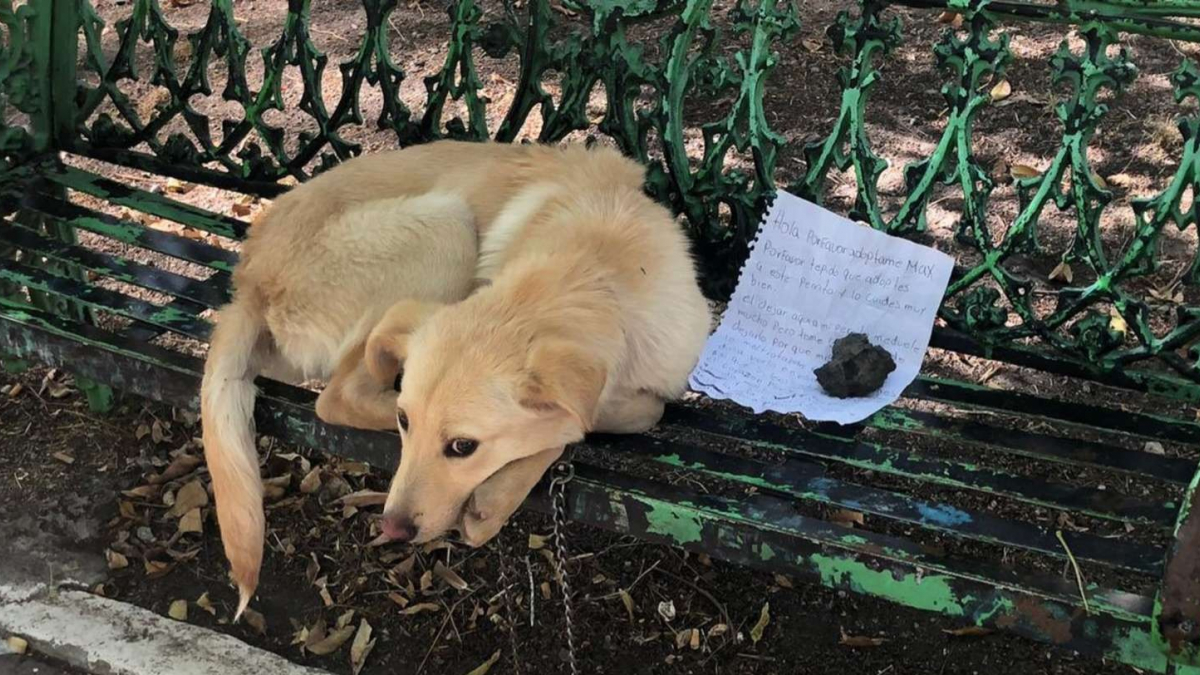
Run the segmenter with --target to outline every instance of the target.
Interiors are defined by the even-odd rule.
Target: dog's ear
[[[407,357],[407,348],[410,335],[430,316],[440,308],[441,304],[412,301],[403,301],[392,306],[371,332],[366,342],[364,359],[368,370],[374,379],[383,386],[391,387],[397,376],[402,372],[404,362]]]
[[[543,415],[568,415],[574,418],[585,432],[591,430],[597,414],[599,401],[607,379],[607,372],[604,364],[579,347],[564,341],[552,340],[536,344],[530,353],[527,364],[527,378],[521,393],[520,402],[523,407]]]

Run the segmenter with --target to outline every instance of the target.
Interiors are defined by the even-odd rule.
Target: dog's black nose
[[[408,518],[387,516],[385,513],[382,523],[382,530],[384,534],[392,540],[404,543],[409,542],[416,538],[419,528],[412,520]]]

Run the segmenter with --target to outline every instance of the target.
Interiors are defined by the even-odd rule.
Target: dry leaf
[[[196,601],[196,605],[203,610],[214,616],[216,615],[216,609],[212,604],[207,592],[204,592]]]
[[[770,621],[769,602],[763,605],[758,621],[751,630],[750,635],[753,643],[756,644],[762,639],[764,632]]]
[[[989,94],[992,102],[998,102],[1008,98],[1012,93],[1012,87],[1010,82],[1006,79],[999,81],[991,90]]]
[[[635,607],[634,602],[630,594],[625,589],[620,589],[618,594],[627,612],[631,623],[635,622],[634,609]]]
[[[59,461],[65,464],[70,465],[75,462],[75,458],[72,456],[64,452],[55,452],[52,456]]]
[[[948,25],[954,28],[958,28],[962,26],[964,21],[963,16],[959,13],[948,11],[943,11],[937,18],[937,22],[939,23]]]
[[[683,649],[687,645],[691,635],[691,630],[683,630],[675,633],[675,648],[678,650]]]
[[[135,487],[129,490],[122,491],[123,495],[131,498],[144,499],[151,499],[158,494],[161,487],[147,484]]]
[[[528,539],[528,549],[535,550],[543,549],[546,545],[548,537],[530,532]]]
[[[1039,177],[1043,174],[1038,169],[1024,164],[1015,164],[1010,167],[1010,172],[1013,177],[1019,179],[1027,179]]]
[[[676,618],[676,609],[672,600],[659,602],[657,609],[659,616],[665,621],[669,623]]]
[[[203,533],[202,516],[201,508],[197,507],[187,512],[179,521],[178,530],[180,534],[197,533]]]
[[[327,635],[322,639],[305,647],[311,653],[321,656],[332,654],[341,648],[344,644],[355,632],[354,626],[345,626],[335,630]]]
[[[111,549],[106,549],[105,553],[109,569],[115,570],[127,568],[129,563],[126,556]]]
[[[1101,176],[1094,172],[1090,175],[1092,180],[1095,185],[1100,188],[1106,190],[1108,189],[1108,182]]]
[[[808,51],[812,53],[816,53],[821,51],[823,44],[820,40],[813,38],[808,38],[801,41],[802,46]]]
[[[6,641],[6,645],[10,651],[18,655],[22,655],[26,653],[28,649],[28,641],[18,636],[9,636]]]
[[[981,626],[968,626],[956,629],[944,629],[942,632],[948,635],[957,636],[984,636],[992,634],[995,630]]]
[[[457,590],[464,591],[469,588],[469,584],[459,575],[440,561],[436,561],[433,572],[446,583]]]
[[[774,581],[776,585],[782,588],[790,589],[794,587],[793,583],[790,578],[784,575],[776,573],[774,576]]]
[[[234,216],[243,217],[247,216],[251,213],[252,209],[251,205],[238,203],[231,204],[231,211]]]
[[[407,607],[411,603],[406,597],[399,593],[395,592],[389,592],[387,595],[388,599],[399,605],[402,609]]]
[[[711,639],[719,637],[724,635],[728,632],[729,628],[728,624],[720,623],[711,627],[708,632],[708,638]]]
[[[209,505],[209,500],[207,492],[202,481],[198,479],[192,481],[185,485],[176,493],[174,506],[170,509],[169,514],[174,517],[181,517],[194,509]]]
[[[387,498],[387,493],[367,490],[363,490],[347,494],[335,500],[338,503],[359,507],[366,506],[381,505],[385,503]]]
[[[540,591],[542,596],[544,600],[548,600],[552,597],[550,583],[547,581],[543,581],[540,585]]]
[[[176,178],[168,178],[165,185],[165,190],[170,193],[185,194],[191,191],[195,187]]]
[[[346,475],[355,476],[359,476],[366,475],[369,471],[369,465],[362,462],[344,462],[339,465],[341,469]]]
[[[20,395],[24,388],[21,383],[16,383],[9,389],[7,395],[11,398],[15,398]]]
[[[1073,270],[1067,262],[1062,261],[1050,272],[1049,277],[1050,280],[1061,280],[1067,283],[1072,283],[1073,279]]]
[[[168,616],[174,620],[187,622],[188,613],[188,604],[186,600],[180,599],[172,602],[168,611]]]
[[[290,473],[285,475],[265,479],[263,480],[264,498],[273,501],[282,498],[286,493],[287,489],[290,485],[292,477]]]
[[[421,603],[413,605],[403,610],[400,614],[407,615],[412,615],[428,611],[437,611],[440,607],[435,603]]]
[[[246,608],[242,615],[247,624],[253,628],[261,635],[266,635],[266,625],[264,616],[255,610],[250,608]]]
[[[144,560],[144,569],[148,578],[153,579],[163,577],[173,569],[173,565],[167,562],[151,560]]]
[[[496,650],[490,658],[468,673],[468,675],[486,675],[490,670],[499,660],[501,654],[501,650]]]
[[[1144,446],[1144,451],[1151,454],[1160,455],[1165,455],[1165,449],[1161,442],[1154,441],[1147,441]]]
[[[855,648],[868,647],[875,647],[884,644],[887,640],[884,638],[877,638],[861,636],[853,636],[847,635],[842,629],[839,644]]]
[[[357,675],[361,670],[367,657],[375,645],[375,641],[371,640],[372,628],[364,617],[360,623],[351,646],[350,655],[350,661],[354,674]]]
[[[192,472],[201,462],[201,458],[185,453],[177,456],[165,470],[160,474],[150,477],[147,481],[151,484],[160,484],[171,481],[184,476]]]
[[[1110,315],[1109,328],[1123,336],[1125,335],[1128,329],[1127,323],[1117,308],[1113,307],[1110,310]]]
[[[300,484],[300,491],[304,494],[312,494],[319,490],[321,486],[321,467],[315,467],[305,475]]]
[[[419,582],[419,587],[422,592],[428,591],[432,586],[432,570],[426,570],[422,575]]]
[[[153,441],[158,444],[172,440],[172,436],[170,432],[170,426],[160,420],[155,420],[151,426],[151,436]]]
[[[852,528],[857,525],[864,525],[864,515],[860,512],[844,509],[838,509],[831,513],[829,519],[832,523],[846,527]]]

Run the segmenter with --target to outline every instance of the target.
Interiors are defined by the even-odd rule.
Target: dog
[[[685,235],[670,213],[643,194],[643,167],[612,149],[441,142],[352,159],[284,195],[254,221],[234,275],[234,299],[218,313],[201,389],[203,436],[223,542],[239,594],[237,618],[257,587],[265,526],[261,481],[253,437],[254,378],[261,373],[285,381],[328,380],[315,409],[325,422],[369,429],[398,429],[404,451],[384,504],[383,533],[392,540],[423,543],[458,528],[467,542],[479,546],[494,537],[551,463],[589,431],[632,433],[647,430],[661,418],[665,401],[681,395],[708,333],[710,318]]]

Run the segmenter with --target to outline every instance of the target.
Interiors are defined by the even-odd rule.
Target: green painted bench
[[[225,302],[245,221],[188,203],[188,196],[135,187],[137,171],[265,198],[359,151],[371,132],[401,146],[441,137],[557,140],[590,132],[607,138],[649,166],[647,190],[686,218],[712,296],[726,297],[775,182],[811,200],[827,197],[833,174],[851,191],[829,204],[878,229],[931,242],[928,214],[951,196],[957,218],[949,240],[959,258],[934,337],[936,359],[896,405],[853,427],[817,426],[695,399],[670,408],[660,428],[645,436],[591,438],[578,449],[566,505],[572,520],[944,614],[961,624],[1005,629],[1156,672],[1200,672],[1200,516],[1192,512],[1200,447],[1200,321],[1195,208],[1200,117],[1180,119],[1172,176],[1132,205],[1130,233],[1116,243],[1101,226],[1115,194],[1091,168],[1088,150],[1113,98],[1136,79],[1131,55],[1113,48],[1126,38],[1200,42],[1200,0],[1080,0],[1039,1],[927,0],[850,2],[820,41],[804,38],[794,6],[765,0],[717,12],[711,0],[452,1],[437,44],[440,67],[412,92],[404,53],[410,38],[393,27],[398,0],[363,0],[346,57],[334,71],[315,43],[311,1],[292,0],[271,36],[236,16],[232,0],[214,0],[186,10],[187,31],[175,29],[173,3],[130,0],[103,21],[88,0],[0,0],[0,357],[10,370],[34,361],[70,370],[99,409],[116,391],[195,409],[209,310]],[[1076,26],[1073,40],[1052,58],[1049,74],[1063,85],[1041,123],[1056,147],[1040,167],[998,171],[976,154],[973,124],[1008,97],[1001,83],[1013,57],[1008,32],[1046,23]],[[889,164],[873,153],[868,100],[904,43],[898,10],[914,22],[945,22],[924,81],[944,109],[928,157],[900,163],[902,187],[887,194],[878,186]],[[396,463],[395,436],[327,426],[315,419],[308,391],[264,380],[256,414],[262,432],[388,468]],[[789,141],[770,126],[781,99],[768,96],[781,58],[803,48],[836,65],[840,94],[811,143]],[[1180,52],[1162,95],[1183,101],[1200,95],[1200,70]],[[1007,174],[1016,175],[1010,214],[992,212]],[[484,93],[489,68],[512,88],[501,104]],[[1065,238],[1046,233],[1051,203],[1068,218]],[[529,505],[549,506],[540,488]]]

